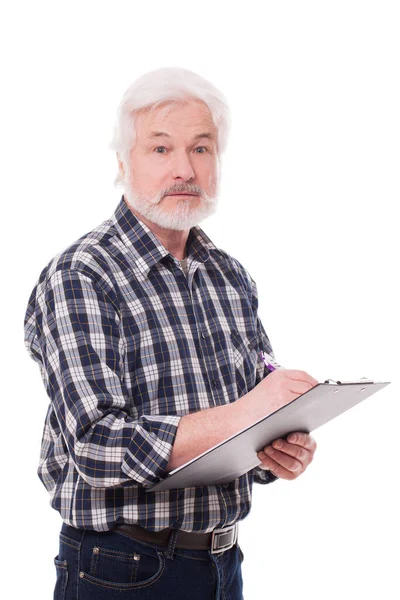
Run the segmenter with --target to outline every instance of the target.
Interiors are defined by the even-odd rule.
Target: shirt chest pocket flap
[[[257,365],[258,357],[258,336],[255,334],[248,336],[235,329],[231,329],[230,338],[232,346],[235,365],[238,370],[243,371],[246,377],[254,373]]]

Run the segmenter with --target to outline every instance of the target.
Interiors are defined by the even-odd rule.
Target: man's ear
[[[125,175],[125,171],[124,164],[121,158],[120,153],[117,152],[116,154],[117,154],[118,167],[121,175],[121,178],[124,179]]]

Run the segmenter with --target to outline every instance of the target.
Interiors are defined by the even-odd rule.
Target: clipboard
[[[279,409],[244,429],[169,473],[167,477],[145,490],[150,492],[181,488],[211,485],[225,485],[261,464],[256,454],[277,438],[285,437],[292,432],[304,432],[309,433],[346,411],[387,386],[391,382],[375,382],[371,380],[364,380],[345,382],[326,380]]]

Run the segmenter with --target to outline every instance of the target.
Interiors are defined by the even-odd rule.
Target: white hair
[[[123,163],[127,163],[129,152],[133,147],[136,140],[136,113],[142,109],[152,110],[164,105],[166,110],[178,103],[183,103],[189,99],[193,98],[203,101],[209,108],[213,122],[217,131],[217,151],[219,156],[225,151],[229,134],[231,121],[229,106],[224,95],[210,82],[192,71],[177,67],[165,67],[144,74],[133,82],[124,94],[117,111],[117,118],[114,130],[114,135],[109,147],[118,153]],[[119,170],[114,182],[115,185],[123,185],[123,179]]]

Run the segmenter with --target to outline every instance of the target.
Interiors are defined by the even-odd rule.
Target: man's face
[[[136,124],[136,142],[130,154],[129,164],[125,166],[125,198],[130,207],[160,227],[178,230],[186,230],[197,224],[216,210],[219,176],[219,161],[217,153],[217,133],[208,108],[203,102],[192,99],[186,103],[169,106],[165,113],[165,107],[159,107],[151,113],[147,110],[138,112]]]

